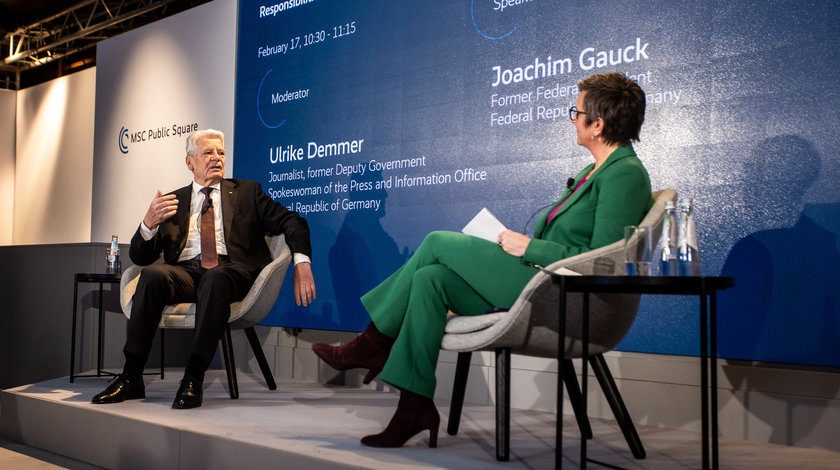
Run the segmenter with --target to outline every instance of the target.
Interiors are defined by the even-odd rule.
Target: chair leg
[[[449,419],[447,429],[448,434],[453,436],[457,434],[458,432],[465,394],[472,352],[462,352],[458,354],[450,408]]]
[[[610,406],[615,417],[632,453],[636,459],[644,459],[646,455],[645,450],[634,425],[619,392],[602,353],[591,356],[589,361],[593,371]]]
[[[231,336],[229,328],[226,328],[221,340],[222,342],[222,350],[227,376],[230,394],[231,399],[237,399],[239,396],[234,357],[233,353]]]
[[[256,333],[253,327],[244,328],[245,333],[261,371],[264,377],[269,390],[276,390],[277,387],[273,376]]]
[[[510,452],[510,362],[511,352],[510,348],[498,348],[496,351],[496,458],[500,461],[508,461]]]
[[[566,369],[570,373],[565,373],[563,377],[568,396],[582,437],[586,439],[592,439],[593,435],[591,427],[588,419],[584,420],[581,411],[582,396],[581,395],[580,386],[574,371],[575,370],[571,359],[566,359]]]
[[[159,327],[160,335],[160,377],[162,381],[164,378],[164,363],[165,365],[164,356],[164,342],[165,336],[164,338],[165,329]]]

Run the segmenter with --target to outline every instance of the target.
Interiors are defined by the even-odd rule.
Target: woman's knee
[[[446,243],[450,241],[454,232],[437,230],[439,231],[433,231],[426,235],[422,243],[425,244],[433,244]]]
[[[433,231],[426,235],[417,250],[417,253],[422,253],[430,251],[433,251],[435,246],[439,243],[440,235],[440,231]]]
[[[438,282],[442,276],[445,276],[447,271],[451,271],[443,265],[438,264],[434,264],[421,267],[415,272],[413,282],[416,283],[418,282],[425,285],[434,284]]]

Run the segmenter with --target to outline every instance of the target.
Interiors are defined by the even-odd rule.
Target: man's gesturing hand
[[[160,223],[171,217],[176,213],[178,202],[174,194],[169,194],[164,197],[159,189],[158,189],[143,220],[144,225],[151,230],[155,230]]]

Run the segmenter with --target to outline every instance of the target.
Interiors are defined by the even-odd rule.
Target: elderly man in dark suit
[[[128,325],[124,353],[126,360],[123,372],[102,392],[93,397],[92,402],[97,404],[114,403],[146,397],[142,373],[165,305],[184,302],[196,302],[196,320],[192,353],[172,407],[180,409],[194,408],[201,405],[204,374],[214,355],[230,315],[230,303],[240,300],[245,296],[262,268],[272,260],[264,235],[283,233],[294,256],[294,293],[297,304],[307,306],[315,297],[315,284],[310,265],[311,253],[308,225],[303,218],[268,197],[257,182],[224,178],[225,163],[224,134],[210,129],[195,132],[188,137],[186,164],[194,175],[194,182],[165,196],[158,191],[131,242],[129,256],[135,264],[145,266],[139,280]],[[164,263],[151,264],[162,254]]]

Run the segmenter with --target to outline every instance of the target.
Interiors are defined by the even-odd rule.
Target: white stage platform
[[[277,391],[269,391],[258,376],[239,373],[240,399],[230,400],[224,371],[208,371],[203,407],[192,410],[174,410],[170,408],[181,374],[176,370],[168,370],[165,379],[146,377],[146,399],[110,405],[92,405],[89,399],[108,384],[110,378],[79,378],[71,385],[66,377],[3,391],[0,412],[0,432],[5,439],[20,442],[106,468],[171,469],[292,468],[380,468],[403,469],[436,468],[545,468],[553,464],[553,433],[537,440],[531,432],[518,433],[511,441],[516,451],[512,462],[497,462],[495,458],[492,409],[484,406],[480,417],[467,410],[458,437],[447,436],[443,419],[437,449],[428,449],[428,432],[417,435],[404,449],[370,449],[359,444],[361,436],[381,431],[395,408],[398,395],[381,391],[328,386],[312,383],[279,382]],[[550,416],[537,415],[538,419],[516,413],[515,426],[549,430],[553,422]],[[444,419],[449,408],[440,408]]]
[[[166,380],[147,377],[146,399],[111,405],[92,405],[89,399],[107,385],[109,378],[81,378],[71,385],[66,377],[3,391],[0,402],[0,433],[2,437],[105,468],[122,469],[170,469],[295,468],[318,469],[358,468],[377,469],[541,469],[554,467],[554,414],[511,410],[511,461],[498,463],[495,458],[494,408],[487,406],[465,406],[458,436],[446,435],[447,403],[437,403],[442,416],[437,449],[428,448],[428,432],[423,432],[399,449],[372,449],[360,445],[361,436],[381,431],[391,417],[398,397],[395,393],[308,383],[279,382],[277,391],[269,391],[258,376],[239,372],[240,399],[230,400],[223,371],[208,371],[203,407],[192,410],[174,410],[170,408],[181,374],[176,370],[167,370]],[[644,460],[634,460],[614,422],[592,420],[595,437],[588,445],[590,457],[619,467],[637,469],[700,468],[699,434],[654,428],[638,428],[649,456]],[[817,469],[822,461],[834,465],[838,454],[743,442],[721,442],[722,468],[752,468],[760,462],[762,468],[783,468],[785,452],[806,452]],[[572,416],[564,418],[564,467],[577,469],[579,461],[579,435]]]

